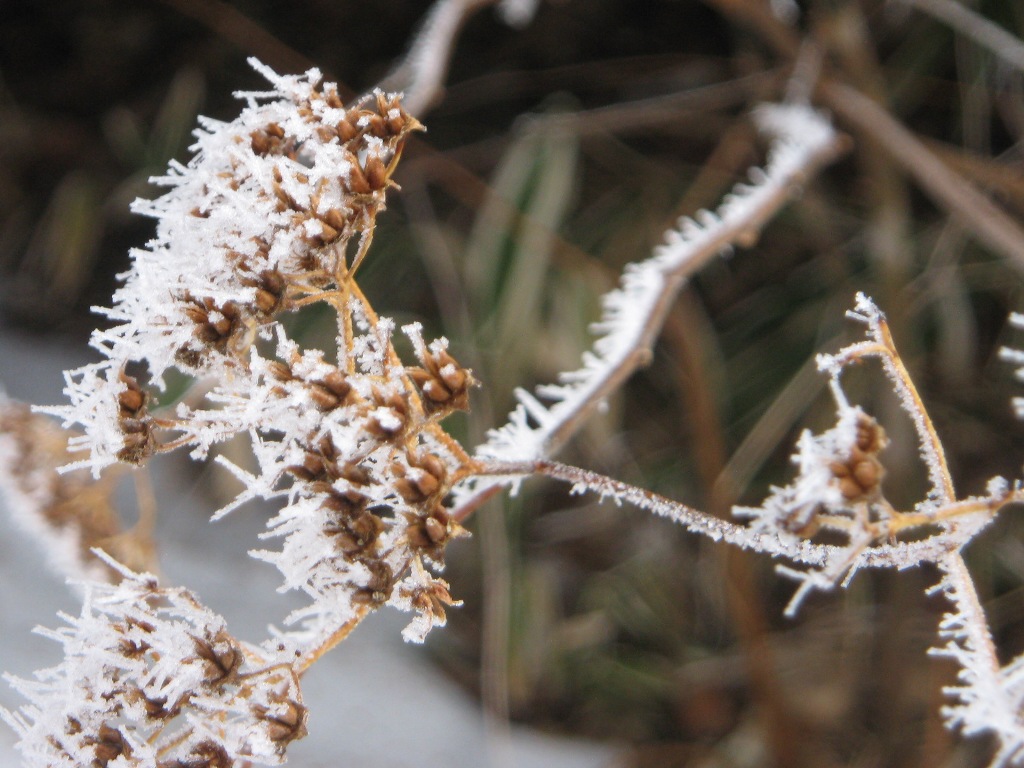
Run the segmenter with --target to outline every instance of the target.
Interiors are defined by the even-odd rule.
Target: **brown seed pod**
[[[233,681],[243,661],[241,650],[238,646],[237,641],[221,629],[212,639],[204,639],[193,636],[193,642],[197,657],[203,660],[205,668],[204,680],[207,684],[217,686]]]
[[[333,538],[336,546],[341,553],[348,556],[373,552],[379,536],[384,531],[385,525],[381,519],[369,511],[361,510],[352,515],[346,515],[325,526],[324,533]]]
[[[341,233],[346,229],[347,221],[342,211],[336,208],[332,208],[319,215],[321,221]]]
[[[180,704],[178,703],[168,707],[167,697],[154,698],[154,699],[144,697],[146,713],[149,718],[160,720],[176,717],[180,712]]]
[[[371,576],[366,586],[356,589],[352,596],[353,602],[361,605],[379,606],[386,602],[389,598],[394,585],[394,576],[389,565],[381,560],[369,559],[362,562],[371,571]]]
[[[419,612],[435,618],[439,624],[446,623],[446,607],[458,604],[452,599],[447,583],[439,579],[434,579],[428,586],[417,588],[410,595],[412,605]]]
[[[888,441],[882,428],[874,418],[862,413],[858,418],[854,443],[846,460],[837,460],[830,463],[829,468],[843,497],[849,501],[860,501],[873,499],[880,493],[880,485],[885,473],[884,467],[877,457],[877,453],[886,447]]]
[[[856,425],[856,446],[859,450],[869,453],[878,453],[889,443],[884,430],[875,419],[865,414],[861,414]]]
[[[118,402],[121,412],[125,414],[134,415],[141,411],[145,405],[147,400],[147,395],[139,387],[137,382],[132,378],[121,374],[122,379],[128,386],[118,394]]]
[[[433,414],[438,413],[445,414],[455,410],[469,410],[469,389],[477,384],[470,371],[461,367],[453,357],[444,349],[437,352],[426,352],[422,357],[423,367],[411,367],[407,369],[407,374],[422,392],[425,410]]]
[[[353,162],[350,168],[348,176],[343,182],[346,189],[350,192],[357,195],[368,195],[371,191],[370,183],[357,163]]]
[[[364,174],[370,189],[374,191],[378,191],[384,189],[388,182],[388,175],[386,167],[381,159],[375,155],[367,158],[364,169]]]
[[[307,711],[306,707],[295,701],[281,699],[273,712],[260,705],[253,706],[253,711],[256,717],[264,721],[267,735],[281,749],[289,743],[305,736],[307,732],[306,727]]]
[[[124,435],[123,446],[117,453],[118,460],[125,463],[136,465],[140,465],[154,453],[156,448],[156,440],[152,432],[152,427],[149,421],[127,418],[123,418],[118,422]]]
[[[323,94],[323,99],[328,106],[335,109],[339,109],[343,108],[343,102],[338,93],[336,87],[332,85],[326,88]]]
[[[395,488],[406,502],[412,504],[420,504],[442,491],[447,469],[443,461],[435,455],[425,452],[421,454],[414,451],[408,451],[405,458],[408,468],[400,462],[393,462],[392,471],[396,477]]]
[[[351,122],[345,119],[336,124],[335,129],[342,144],[350,141],[357,136],[358,132]]]
[[[132,754],[131,748],[119,730],[104,723],[100,727],[96,738],[92,741],[94,748],[95,762],[100,766],[105,767],[110,762],[123,755],[130,758]]]
[[[465,534],[464,529],[452,520],[446,509],[437,503],[427,515],[408,513],[404,516],[408,522],[407,537],[410,547],[421,552],[435,562],[442,562],[446,545],[451,540]]]
[[[293,380],[294,376],[289,365],[281,361],[270,361],[267,366],[268,372],[271,376],[279,381],[286,382]]]
[[[223,747],[212,741],[207,740],[193,746],[186,760],[163,761],[158,763],[158,768],[232,768],[235,764]]]
[[[255,277],[249,277],[242,280],[243,284],[256,289],[253,307],[258,315],[265,319],[276,312],[280,307],[287,285],[283,276],[276,270],[265,270]]]
[[[370,415],[366,422],[365,427],[369,433],[381,440],[394,440],[404,434],[408,427],[408,406],[402,393],[396,392],[387,395],[380,390],[375,388],[372,394],[373,401],[377,407]]]

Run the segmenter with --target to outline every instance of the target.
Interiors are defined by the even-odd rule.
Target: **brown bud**
[[[185,306],[183,310],[186,316],[196,324],[205,324],[207,321],[209,316],[207,310],[202,306],[195,304],[190,304]]]
[[[877,460],[871,459],[866,459],[856,463],[853,468],[853,477],[861,487],[866,491],[870,491],[877,487],[882,477],[883,469]]]
[[[144,697],[147,716],[154,719],[167,719],[176,716],[180,711],[180,707],[176,705],[169,707],[167,705],[167,697],[161,697],[152,699]]]
[[[135,413],[141,409],[145,403],[145,394],[138,389],[129,388],[121,391],[118,395],[118,402],[121,409],[131,413]]]
[[[157,768],[230,768],[235,764],[223,747],[213,741],[207,740],[193,746],[187,759],[162,762],[157,764]]]
[[[271,151],[273,144],[270,137],[265,131],[257,130],[250,133],[250,146],[253,152],[260,156],[265,156]]]
[[[349,141],[357,135],[358,131],[348,120],[341,120],[335,127],[338,136],[341,142],[344,143]]]
[[[887,440],[883,428],[871,417],[864,414],[859,417],[856,429],[856,447],[862,451],[872,453],[876,453],[886,446]]]
[[[444,541],[448,536],[447,526],[435,517],[428,517],[424,522],[424,526],[427,536],[433,544],[438,544]]]
[[[442,366],[439,372],[440,378],[453,393],[457,393],[466,390],[469,377],[465,369],[458,367],[453,363],[449,365]]]
[[[328,411],[332,410],[341,404],[341,398],[327,387],[318,382],[314,382],[309,386],[310,396],[315,406],[322,411]]]
[[[366,179],[370,188],[375,191],[379,191],[385,187],[388,181],[387,170],[382,160],[376,156],[367,157],[364,170]]]
[[[222,630],[210,640],[193,637],[193,643],[198,657],[203,660],[205,667],[204,679],[207,684],[216,685],[229,681],[234,678],[243,661],[242,654],[235,640]]]
[[[224,337],[229,336],[233,326],[233,322],[231,318],[222,315],[222,316],[211,324],[212,327],[220,337]]]
[[[271,361],[268,365],[268,373],[276,379],[283,382],[289,381],[293,379],[293,375],[290,366],[283,362],[279,361]]]
[[[144,655],[152,646],[148,643],[144,641],[139,641],[129,640],[125,638],[120,641],[119,646],[120,653],[127,658],[138,658]]]
[[[346,186],[349,191],[358,195],[365,195],[371,193],[371,187],[364,173],[356,163],[352,163],[349,173]]]
[[[404,114],[404,111],[400,110],[398,115],[386,116],[386,124],[389,132],[394,135],[399,135],[405,128],[407,124],[407,120],[408,116]]]
[[[322,221],[321,222],[321,232],[318,237],[318,238],[322,243],[327,244],[333,243],[339,239],[340,235],[339,231],[330,225]]]
[[[283,702],[272,715],[262,707],[256,708],[257,716],[264,720],[266,724],[266,733],[271,740],[282,746],[306,735],[306,724],[307,711],[303,704],[289,700]]]
[[[325,508],[343,515],[348,516],[355,515],[364,507],[368,500],[366,496],[354,490],[350,489],[342,492],[332,488],[328,496],[322,504]]]
[[[325,125],[321,125],[316,128],[316,132],[321,141],[328,144],[330,142],[338,137],[337,130]]]
[[[325,103],[330,107],[335,109],[339,109],[343,107],[343,103],[335,87],[326,88],[323,95]]]
[[[267,290],[261,288],[256,290],[255,304],[258,310],[264,313],[271,313],[276,309],[279,301],[279,297]]]
[[[352,601],[358,604],[378,606],[387,601],[394,586],[394,578],[390,566],[381,560],[371,559],[363,562],[371,572],[371,576],[367,585],[356,590],[352,596]]]
[[[831,461],[828,466],[830,471],[834,477],[838,478],[847,477],[850,473],[848,465],[842,462],[836,461]]]
[[[373,136],[379,138],[385,138],[388,133],[386,120],[380,115],[370,113],[367,120],[367,132]]]
[[[844,477],[839,480],[839,489],[844,498],[850,500],[854,500],[863,496],[863,490],[859,484],[851,477]]]
[[[336,208],[331,208],[320,216],[321,221],[327,224],[336,230],[340,232],[345,229],[346,220],[342,212]]]
[[[104,723],[100,727],[95,741],[94,752],[96,762],[101,766],[105,766],[122,755],[130,757],[133,752],[118,729],[110,727]]]
[[[125,422],[133,422],[133,427],[142,422],[132,419],[124,419],[120,422],[125,433],[122,449],[117,453],[118,460],[125,463],[139,465],[153,454],[157,446],[148,423],[144,424],[141,429],[124,430]]]
[[[448,388],[444,386],[436,379],[431,378],[423,384],[423,394],[432,402],[438,404],[442,404],[448,402],[452,397],[452,393]]]

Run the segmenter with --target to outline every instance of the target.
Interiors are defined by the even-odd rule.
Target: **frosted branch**
[[[428,12],[405,58],[380,84],[380,88],[390,91],[400,91],[404,93],[403,101],[407,109],[417,114],[423,115],[441,95],[452,51],[460,29],[468,16],[480,8],[493,4],[496,0],[438,0]],[[516,17],[516,7],[509,11]]]
[[[944,692],[954,700],[942,710],[947,726],[961,731],[966,737],[987,733],[996,737],[998,748],[989,768],[999,768],[1011,764],[1019,764],[1024,757],[1024,677],[1021,673],[1024,668],[1024,656],[1020,656],[1005,666],[1000,665],[984,613],[969,572],[961,555],[954,551],[938,562],[944,577],[932,591],[943,595],[952,604],[952,610],[944,615],[940,623],[939,634],[945,644],[930,651],[933,655],[952,659],[959,667],[956,685],[947,687]]]
[[[504,427],[490,432],[487,442],[478,448],[480,458],[505,461],[530,461],[552,455],[635,370],[649,361],[652,347],[675,298],[690,276],[715,256],[728,251],[734,245],[752,246],[766,222],[786,203],[819,168],[837,156],[842,144],[824,116],[802,105],[771,105],[759,108],[754,115],[761,130],[773,138],[766,167],[749,171],[749,183],[738,184],[715,212],[702,211],[694,218],[682,218],[677,229],[670,230],[648,260],[625,267],[619,287],[603,297],[603,315],[592,327],[597,336],[580,369],[562,374],[558,383],[538,387],[535,396],[521,389],[516,392],[519,403]],[[460,499],[470,498],[482,489],[478,485],[460,490]]]

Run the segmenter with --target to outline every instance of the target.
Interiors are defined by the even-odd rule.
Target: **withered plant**
[[[10,405],[4,416],[7,481],[27,518],[60,535],[62,566],[90,548],[105,571],[86,574],[82,613],[46,635],[64,645],[64,662],[13,684],[30,702],[3,717],[18,733],[25,764],[41,766],[216,766],[283,763],[289,745],[307,732],[300,678],[372,610],[385,604],[414,614],[404,637],[420,642],[456,602],[439,574],[448,543],[464,534],[462,523],[492,495],[536,475],[564,481],[574,490],[652,511],[704,536],[783,559],[778,572],[798,583],[787,612],[795,613],[810,592],[847,584],[863,567],[901,569],[932,562],[943,575],[934,590],[948,601],[935,654],[953,658],[961,672],[944,711],[947,724],[968,735],[991,732],[999,744],[992,766],[1024,760],[1022,659],[1001,666],[961,550],[1008,504],[1024,500],[1021,484],[993,477],[984,496],[958,496],[936,430],[901,359],[882,311],[862,295],[849,316],[866,328],[866,339],[818,359],[835,401],[836,423],[824,433],[801,435],[793,458],[797,476],[755,507],[737,507],[734,523],[630,485],[551,458],[645,361],[681,288],[708,260],[735,246],[753,246],[763,226],[848,143],[810,103],[807,72],[798,72],[789,99],[761,107],[752,117],[770,143],[766,164],[730,193],[718,209],[680,222],[647,260],[628,266],[594,327],[597,337],[580,368],[530,394],[522,389],[508,423],[471,452],[442,429],[444,418],[469,406],[477,380],[450,354],[446,338],[426,341],[418,324],[402,326],[415,358],[403,361],[393,345],[395,323],[375,312],[357,280],[407,140],[423,128],[406,106],[429,107],[462,15],[479,3],[439,2],[396,81],[409,86],[407,96],[381,89],[347,104],[317,70],[289,77],[252,62],[271,85],[266,92],[240,94],[247,105],[232,123],[203,120],[189,164],[174,164],[158,182],[170,189],[156,201],[139,201],[134,210],[157,219],[156,237],[139,251],[92,342],[104,360],[67,373],[67,405],[39,409],[80,430],[68,442],[79,455],[65,470],[89,470],[101,484],[116,465],[140,465],[179,448],[202,460],[218,445],[241,436],[250,443],[253,461],[247,468],[216,456],[244,488],[214,519],[256,499],[277,505],[265,535],[281,544],[254,554],[279,568],[286,588],[304,592],[310,603],[284,620],[286,629],[257,644],[242,641],[188,590],[163,586],[134,559],[119,525],[101,501],[82,500],[94,485],[44,474],[54,463],[35,418]],[[877,361],[913,423],[931,487],[914,507],[900,510],[885,497],[886,427],[846,396],[841,379],[848,366]],[[281,319],[313,304],[325,306],[336,320],[335,349],[307,349],[288,333]],[[195,397],[164,406],[165,376],[173,368],[197,380]]]

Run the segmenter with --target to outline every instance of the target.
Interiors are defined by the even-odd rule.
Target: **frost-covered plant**
[[[245,645],[227,633],[224,620],[203,606],[185,589],[161,589],[152,575],[133,573],[104,557],[125,578],[116,586],[88,583],[80,617],[63,616],[68,626],[43,633],[63,645],[65,657],[59,666],[38,673],[34,681],[16,680],[13,685],[34,703],[6,717],[18,733],[29,764],[75,766],[100,765],[227,765],[236,757],[274,764],[281,761],[287,744],[305,733],[305,715],[295,670],[288,664],[270,663],[259,650]]]
[[[298,675],[374,607],[388,603],[417,614],[406,636],[419,641],[431,626],[444,623],[449,590],[429,569],[442,563],[446,543],[462,532],[442,504],[450,488],[476,464],[438,425],[448,414],[466,407],[474,378],[450,356],[444,338],[427,344],[416,324],[405,327],[417,360],[406,366],[392,347],[393,322],[377,317],[353,278],[367,250],[404,142],[421,125],[403,110],[398,95],[379,92],[347,108],[316,71],[284,78],[254,63],[272,84],[268,92],[242,94],[248,105],[233,123],[203,122],[192,161],[158,180],[172,189],[156,201],[138,203],[136,210],[158,219],[157,235],[146,249],[133,252],[133,265],[107,314],[115,325],[92,336],[105,359],[67,374],[69,405],[47,409],[83,429],[70,446],[88,455],[68,469],[90,468],[95,475],[116,462],[141,464],[155,454],[186,447],[197,459],[236,434],[249,436],[256,462],[251,472],[220,459],[244,484],[243,492],[215,518],[256,497],[282,501],[266,535],[283,540],[280,548],[256,553],[281,569],[286,589],[301,589],[312,601],[288,620],[296,631],[269,639],[258,658],[297,691]],[[27,754],[42,764],[77,763],[89,748],[104,766],[116,752],[134,765],[168,760],[140,710],[129,717],[118,702],[140,686],[190,720],[209,718],[216,706],[183,675],[172,697],[161,694],[162,680],[133,682],[157,662],[186,665],[196,637],[213,644],[225,630],[190,629],[144,617],[130,620],[155,636],[125,641],[157,649],[151,657],[139,651],[140,667],[122,670],[112,661],[76,656],[83,644],[117,656],[131,602],[151,598],[126,585],[107,595],[118,610],[88,610],[59,636],[70,654],[68,663],[20,687],[34,703],[13,719]],[[330,352],[300,348],[279,323],[281,314],[317,303],[329,306],[337,316],[337,349]],[[205,733],[198,740],[169,737],[184,764],[221,764],[225,759],[276,759],[280,747],[232,736],[200,759],[192,752],[210,742]],[[204,380],[206,401],[160,410],[159,395],[170,367]],[[228,721],[237,700],[249,714],[271,709],[262,677],[246,672],[244,686],[220,701]],[[53,690],[111,674],[116,688],[98,691],[70,715],[52,711],[65,705]],[[181,607],[184,593],[159,590],[150,578],[126,573],[126,582]]]
[[[995,478],[983,497],[957,498],[938,437],[896,350],[883,315],[868,298],[859,297],[852,316],[867,327],[867,339],[819,359],[836,403],[836,425],[822,434],[801,436],[794,459],[798,475],[757,506],[734,510],[741,522],[726,521],[644,490],[550,459],[591,413],[647,359],[674,297],[700,265],[735,245],[753,245],[761,228],[819,167],[836,157],[843,144],[826,117],[799,102],[762,107],[754,118],[772,142],[766,165],[731,193],[717,211],[681,221],[649,259],[626,268],[620,287],[606,297],[596,342],[580,368],[532,395],[522,390],[510,420],[471,455],[440,427],[445,416],[468,407],[474,376],[454,359],[444,338],[427,343],[418,324],[404,326],[416,360],[403,363],[393,346],[394,322],[377,315],[356,281],[406,139],[422,127],[405,109],[399,94],[378,91],[347,106],[316,70],[284,77],[255,62],[271,89],[242,95],[247,107],[230,123],[203,121],[193,159],[159,180],[170,191],[135,210],[158,219],[156,238],[140,251],[106,315],[114,324],[92,337],[104,360],[67,374],[68,405],[44,409],[83,431],[70,444],[85,456],[69,467],[99,475],[116,463],[140,465],[156,455],[183,447],[199,460],[224,441],[245,436],[253,449],[252,467],[217,458],[244,488],[215,518],[257,498],[278,505],[264,535],[281,545],[254,553],[282,571],[285,589],[302,590],[310,603],[285,620],[287,629],[256,646],[241,642],[192,595],[98,555],[115,576],[112,583],[86,583],[83,613],[47,635],[64,645],[64,662],[13,684],[30,702],[4,718],[16,729],[27,764],[42,766],[228,766],[240,761],[276,764],[306,728],[299,677],[375,608],[386,604],[415,613],[405,638],[419,642],[454,601],[437,573],[462,521],[499,488],[541,474],[675,520],[694,532],[786,560],[779,572],[799,582],[788,611],[795,612],[808,592],[847,583],[859,569],[936,563],[945,576],[936,588],[952,605],[939,630],[946,645],[935,651],[960,663],[962,684],[951,690],[947,721],[968,734],[991,730],[1002,745],[993,765],[1018,761],[1024,752],[1019,661],[1001,668],[960,550],[1004,505],[1024,499],[1021,486]],[[932,488],[913,509],[899,510],[887,501],[883,487],[886,432],[868,412],[849,402],[840,380],[848,364],[878,358],[916,428]],[[305,349],[281,324],[282,315],[316,304],[326,306],[337,319],[334,350]],[[165,373],[174,368],[201,380],[204,397],[162,407]]]

